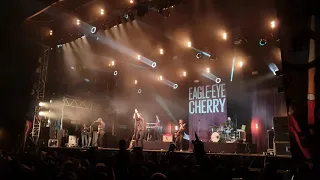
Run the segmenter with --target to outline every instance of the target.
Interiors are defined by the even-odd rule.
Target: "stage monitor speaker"
[[[273,121],[274,131],[274,141],[277,142],[289,142],[289,137],[288,122],[288,118],[286,117],[274,117]]]
[[[275,145],[275,155],[291,155],[290,146],[290,142],[286,142],[284,141],[282,142],[275,142],[274,147]]]

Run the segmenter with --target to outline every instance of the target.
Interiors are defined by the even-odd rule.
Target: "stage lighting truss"
[[[117,70],[116,72],[115,70],[113,74],[115,75],[113,76],[115,76],[119,75],[118,74]]]
[[[138,89],[138,94],[141,94],[142,92],[142,90],[140,89]]]
[[[90,31],[92,34],[96,33],[97,29],[96,27],[92,27]]]
[[[200,52],[196,54],[196,58],[199,59],[201,59],[203,57],[203,53]]]
[[[221,78],[216,78],[215,81],[217,84],[221,83]]]
[[[153,62],[151,65],[152,68],[155,68],[157,66],[156,62]]]
[[[173,87],[173,89],[177,89],[178,88],[178,84],[174,84]]]

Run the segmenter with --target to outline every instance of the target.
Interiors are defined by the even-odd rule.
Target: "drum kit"
[[[216,143],[233,143],[239,140],[245,141],[245,134],[244,130],[235,130],[227,128],[223,126],[209,126],[210,130],[209,129],[210,135],[210,141]]]

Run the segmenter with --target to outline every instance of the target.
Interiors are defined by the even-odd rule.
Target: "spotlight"
[[[221,78],[216,78],[215,81],[217,84],[221,83]]]
[[[101,9],[100,12],[101,15],[104,15],[105,14],[104,9]]]
[[[139,56],[138,54],[137,59],[140,60],[141,58],[140,54]]]
[[[284,73],[280,70],[278,70],[273,73],[277,76],[282,76],[283,74]]]
[[[53,31],[51,29],[49,32],[50,37],[51,36],[53,35]]]
[[[200,52],[196,54],[196,58],[199,59],[201,59],[203,56],[204,55]]]
[[[130,0],[129,3],[132,4],[134,3],[134,0]]]
[[[162,81],[163,79],[163,77],[161,76],[159,76],[159,80]]]
[[[110,61],[112,62],[108,65],[110,66],[114,66],[115,64],[115,62],[114,61]]]
[[[243,67],[243,62],[241,60],[239,63],[240,68],[241,67]]]
[[[273,30],[276,26],[276,22],[275,21],[271,21],[270,24],[270,25]]]
[[[173,87],[173,89],[177,89],[178,88],[178,84],[174,84]]]
[[[118,72],[116,71],[114,71],[114,76],[117,76],[118,74]]]
[[[222,38],[225,40],[227,40],[227,33],[223,33]]]
[[[187,45],[189,48],[192,47],[192,43],[190,42],[188,42]]]
[[[182,75],[183,75],[185,78],[187,74],[188,73],[184,71]]]
[[[263,38],[261,40],[260,38],[259,45],[261,46],[265,46],[267,44],[267,40]]]
[[[79,25],[80,25],[80,21],[81,20],[77,19],[76,24]]]
[[[40,116],[44,116],[45,114],[45,112],[41,111],[39,113]]]
[[[96,27],[92,27],[91,30],[92,35],[93,34],[96,33],[97,29]]]
[[[142,90],[140,89],[138,89],[138,94],[141,94],[142,92]]]
[[[41,107],[43,107],[45,104],[46,103],[40,102],[39,105]]]
[[[160,49],[159,52],[162,56],[164,53],[163,49]]]
[[[136,80],[134,82],[136,86],[138,84],[138,80]]]
[[[50,103],[54,102],[52,101],[54,100],[50,100]]]
[[[210,73],[210,68],[206,68],[206,72],[209,73]]]
[[[153,62],[151,65],[152,68],[155,68],[157,66],[156,62]]]

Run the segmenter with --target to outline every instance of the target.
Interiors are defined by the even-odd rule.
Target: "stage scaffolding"
[[[103,109],[102,108],[100,104],[94,103],[89,101],[81,100],[77,98],[69,96],[64,96],[62,100],[63,101],[63,105],[61,109],[61,124],[60,129],[63,129],[63,122],[64,118],[66,118],[64,111],[65,108],[68,107],[79,109],[82,109],[90,111],[102,112]]]
[[[35,90],[36,96],[36,100],[35,102],[36,104],[33,117],[33,122],[31,134],[31,138],[34,143],[37,144],[40,136],[41,126],[41,119],[39,116],[40,108],[39,103],[44,100],[45,91],[47,75],[48,64],[49,62],[49,57],[50,47],[49,47],[42,45],[43,52],[42,56],[39,57],[39,67],[37,68],[36,75],[38,79],[37,86],[36,84]]]

